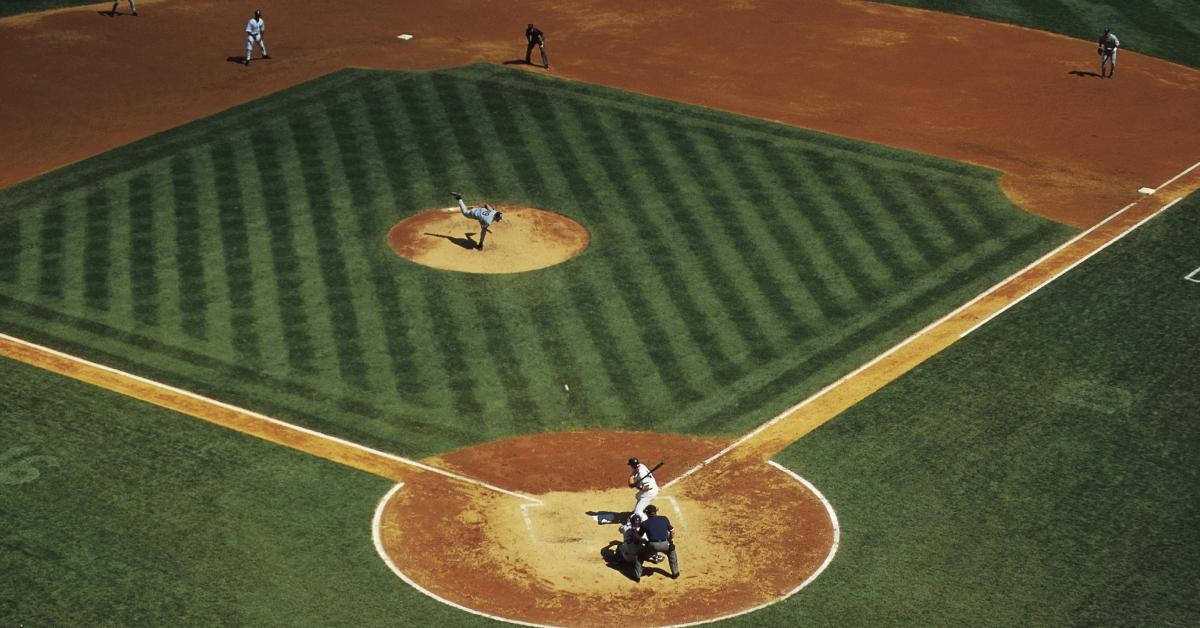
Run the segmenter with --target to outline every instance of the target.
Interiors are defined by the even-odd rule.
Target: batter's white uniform
[[[655,479],[649,469],[643,464],[639,463],[631,476],[631,482],[638,478],[643,478],[637,488],[637,492],[635,498],[635,503],[632,514],[639,515],[643,520],[647,517],[644,512],[645,507],[659,494],[659,488]]]
[[[246,43],[245,62],[248,65],[252,57],[252,51],[254,43],[258,44],[262,53],[263,58],[269,58],[263,37],[265,30],[265,23],[261,16],[257,16],[250,19],[246,26],[247,39]]]

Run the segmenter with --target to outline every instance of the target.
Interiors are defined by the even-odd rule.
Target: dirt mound
[[[497,205],[504,218],[490,227],[481,245],[479,222],[463,217],[457,207],[439,209],[412,216],[395,225],[388,234],[389,244],[398,254],[420,264],[440,269],[474,273],[493,274],[525,272],[558,264],[580,254],[589,244],[589,234],[582,225],[560,214],[532,207]]]

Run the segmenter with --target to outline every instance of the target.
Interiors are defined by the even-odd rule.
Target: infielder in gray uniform
[[[452,194],[457,201],[461,212],[464,217],[477,220],[481,226],[480,239],[477,249],[482,250],[484,246],[484,240],[488,232],[491,225],[502,220],[502,212],[496,210],[487,204],[481,207],[474,207],[468,208],[463,199],[462,195],[453,191]]]
[[[247,34],[246,49],[244,60],[244,64],[248,66],[252,58],[253,45],[257,42],[261,50],[263,59],[270,59],[263,37],[265,30],[265,23],[263,19],[261,10],[256,10],[254,16],[248,22],[245,29]]]
[[[1117,63],[1117,54],[1120,43],[1117,37],[1110,28],[1105,28],[1101,37],[1099,38],[1097,51],[1101,59],[1101,78],[1109,78],[1111,79]],[[1109,65],[1108,74],[1105,76],[1105,71],[1106,61]]]
[[[132,16],[137,16],[138,14],[134,0],[129,0],[130,11]],[[117,15],[117,9],[120,3],[119,0],[114,0],[112,8],[109,13],[114,16]]]

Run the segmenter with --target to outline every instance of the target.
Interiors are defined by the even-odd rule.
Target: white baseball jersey
[[[643,478],[637,487],[640,492],[644,493],[658,490],[658,486],[654,477],[648,468],[643,464],[638,464],[634,474],[634,478]]]
[[[246,30],[247,34],[253,37],[262,35],[265,31],[265,21],[261,18],[251,18],[246,25]]]

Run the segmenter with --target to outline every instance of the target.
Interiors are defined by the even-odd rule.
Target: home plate
[[[405,41],[410,40],[413,38],[413,34],[401,34],[396,36],[398,37],[397,38]]]

